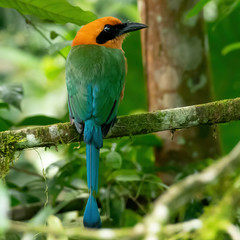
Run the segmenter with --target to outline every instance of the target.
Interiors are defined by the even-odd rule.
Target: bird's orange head
[[[147,27],[147,25],[139,23],[132,23],[130,22],[126,23],[122,23],[119,19],[112,17],[103,17],[87,24],[80,29],[77,34],[72,43],[72,46],[87,44],[88,45],[99,45],[111,48],[115,48],[122,49],[122,44],[125,37],[126,33],[138,30]]]

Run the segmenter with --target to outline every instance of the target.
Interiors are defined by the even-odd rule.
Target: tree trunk
[[[139,0],[139,7],[141,12],[142,22],[148,25],[148,29],[142,32],[143,59],[147,80],[149,107],[149,111],[179,107],[212,101],[212,96],[210,80],[207,65],[206,50],[203,23],[203,17],[199,15],[188,20],[185,17],[187,12],[196,4],[197,0]],[[162,149],[155,149],[157,165],[164,166],[185,167],[183,166],[192,161],[202,160],[211,157],[215,157],[220,154],[220,147],[216,132],[216,128],[206,126],[177,131],[174,134],[168,131],[157,134],[164,140],[164,145]]]

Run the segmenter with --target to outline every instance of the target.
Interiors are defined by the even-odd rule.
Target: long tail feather
[[[91,192],[85,209],[83,220],[84,226],[88,228],[100,228],[101,226],[101,221],[96,200],[92,193]]]
[[[97,203],[94,195],[97,193],[98,187],[98,181],[99,159],[99,148],[102,147],[102,138],[101,127],[95,124],[95,122],[91,119],[85,122],[84,136],[84,140],[86,144],[86,149],[87,171],[87,178],[88,186],[90,193],[90,195],[85,209],[83,222],[85,227],[92,228],[100,228],[101,226],[100,214],[99,213]]]
[[[87,177],[88,187],[90,191],[94,191],[97,192],[98,188],[98,181],[99,163],[99,149],[96,148],[93,143],[86,145],[87,166]]]

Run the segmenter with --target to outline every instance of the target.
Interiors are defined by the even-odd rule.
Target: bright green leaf
[[[106,165],[114,169],[120,169],[122,165],[122,159],[121,155],[117,152],[109,152],[106,157]]]
[[[231,52],[236,50],[240,50],[240,42],[235,42],[237,43],[233,43],[229,45],[228,45],[225,47],[224,48],[222,51],[222,54],[225,55],[229,54]]]
[[[188,19],[198,14],[208,2],[212,1],[210,0],[201,0],[187,13],[186,18]]]
[[[48,125],[57,123],[61,122],[60,120],[55,118],[42,115],[37,115],[35,116],[27,117],[17,124],[17,126],[25,126],[42,125]]]
[[[92,13],[88,11],[84,11],[80,8],[72,5],[66,0],[50,0],[46,1],[34,0],[0,0],[0,7],[10,8],[14,8],[23,14],[27,14],[34,15],[42,19],[50,20],[59,23],[63,24],[68,23],[73,23],[79,25],[83,25],[87,23],[96,19],[96,16]]]

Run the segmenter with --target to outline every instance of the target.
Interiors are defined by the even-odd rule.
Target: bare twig
[[[20,172],[30,175],[38,177],[42,179],[43,181],[43,176],[35,172],[30,171],[26,169],[19,168],[14,166],[10,166],[10,168],[18,172]]]

